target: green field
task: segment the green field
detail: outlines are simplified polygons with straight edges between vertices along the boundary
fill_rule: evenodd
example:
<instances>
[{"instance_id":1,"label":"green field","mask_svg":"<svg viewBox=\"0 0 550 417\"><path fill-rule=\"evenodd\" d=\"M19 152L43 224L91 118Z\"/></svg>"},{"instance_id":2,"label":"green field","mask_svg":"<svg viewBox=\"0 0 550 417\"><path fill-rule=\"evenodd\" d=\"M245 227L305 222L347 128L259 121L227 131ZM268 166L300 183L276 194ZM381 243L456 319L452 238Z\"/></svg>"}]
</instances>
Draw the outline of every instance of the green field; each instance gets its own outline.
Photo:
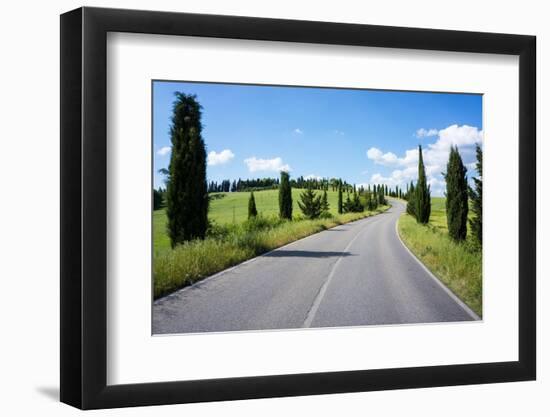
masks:
<instances>
[{"instance_id":1,"label":"green field","mask_svg":"<svg viewBox=\"0 0 550 417\"><path fill-rule=\"evenodd\" d=\"M213 193L210 203L208 216L210 221L214 221L217 225L239 224L246 220L248 215L248 201L250 194L249 192L234 192L232 193ZM278 216L279 211L278 200L278 189L254 192L255 199L258 212L261 216L266 217ZM155 252L161 251L170 248L170 241L166 233L166 220L165 209L154 211L153 216L153 239ZM300 193L304 191L303 189L292 189L293 205L293 218L300 218L301 212L297 204ZM336 191L327 191L327 194L330 207L330 211L333 215L337 215L337 200L338 196ZM344 193L344 200L346 196Z\"/></svg>"},{"instance_id":2,"label":"green field","mask_svg":"<svg viewBox=\"0 0 550 417\"><path fill-rule=\"evenodd\" d=\"M153 264L154 286L154 297L157 298L256 256L312 234L346 223L377 214L388 209L390 206L380 206L377 210L368 212L337 214L337 192L327 192L332 216L328 218L310 220L302 219L300 210L296 202L301 191L293 188L293 213L294 221L282 220L278 218L278 190L259 191L254 193L259 214L255 219L247 220L248 192L220 193L224 197L214 197L210 202L209 219L215 225L208 231L206 239L187 242L172 249L166 231L166 217L165 210L156 210L153 215L154 260Z\"/></svg>"},{"instance_id":3,"label":"green field","mask_svg":"<svg viewBox=\"0 0 550 417\"><path fill-rule=\"evenodd\" d=\"M475 312L481 317L482 313L482 254L480 250L476 250L470 242L456 243L448 237L447 223L445 207L445 198L435 196L432 200L430 223L426 226L417 224L415 219L411 215L403 214L400 219L398 227L401 238L413 253L452 291Z\"/></svg>"}]
</instances>

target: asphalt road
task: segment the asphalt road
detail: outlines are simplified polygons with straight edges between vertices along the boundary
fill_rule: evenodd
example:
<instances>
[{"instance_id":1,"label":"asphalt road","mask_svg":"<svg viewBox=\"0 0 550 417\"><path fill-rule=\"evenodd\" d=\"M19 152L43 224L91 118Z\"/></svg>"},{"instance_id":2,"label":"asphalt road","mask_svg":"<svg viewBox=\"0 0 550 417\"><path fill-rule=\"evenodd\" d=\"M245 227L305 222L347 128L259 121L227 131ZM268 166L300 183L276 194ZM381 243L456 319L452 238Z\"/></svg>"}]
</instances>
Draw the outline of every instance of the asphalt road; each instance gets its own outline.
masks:
<instances>
[{"instance_id":1,"label":"asphalt road","mask_svg":"<svg viewBox=\"0 0 550 417\"><path fill-rule=\"evenodd\" d=\"M154 302L153 307L153 334L299 328L308 327L330 327L441 322L475 320L476 316L445 288L426 269L406 248L397 235L396 222L405 208L402 202L392 200L392 208L385 213L327 230L292 243L229 269Z\"/></svg>"}]
</instances>

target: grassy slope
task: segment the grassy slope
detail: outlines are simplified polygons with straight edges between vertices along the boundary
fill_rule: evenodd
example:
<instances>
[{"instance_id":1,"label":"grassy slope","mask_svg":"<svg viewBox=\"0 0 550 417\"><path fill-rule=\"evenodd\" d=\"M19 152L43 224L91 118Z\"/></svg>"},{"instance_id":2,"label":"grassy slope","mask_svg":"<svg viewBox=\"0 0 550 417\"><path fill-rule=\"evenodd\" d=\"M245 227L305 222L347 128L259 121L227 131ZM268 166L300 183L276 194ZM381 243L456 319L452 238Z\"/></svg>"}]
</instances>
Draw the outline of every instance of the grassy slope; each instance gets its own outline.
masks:
<instances>
[{"instance_id":1,"label":"grassy slope","mask_svg":"<svg viewBox=\"0 0 550 417\"><path fill-rule=\"evenodd\" d=\"M216 193L213 195L223 195L223 198L216 198L211 201L209 211L209 219L220 225L225 225L235 223L241 223L247 219L249 192L236 192L234 193ZM278 202L278 190L267 190L265 191L254 192L257 209L260 215L266 217L277 216L279 211ZM153 212L153 238L155 253L170 248L170 242L165 230L166 226L166 218L164 210L158 210ZM335 215L337 214L337 192L328 191L327 195L330 207L330 212ZM292 189L293 203L293 217L299 216L301 212L297 204L300 193L304 190L298 189Z\"/></svg>"},{"instance_id":2,"label":"grassy slope","mask_svg":"<svg viewBox=\"0 0 550 417\"><path fill-rule=\"evenodd\" d=\"M209 215L221 228L222 234L216 237L209 237L203 241L197 240L179 246L172 250L165 230L166 218L164 210L155 211L153 215L154 261L153 269L154 279L154 297L157 298L263 253L307 236L338 225L346 223L384 211L389 207L385 205L374 212L335 214L329 219L291 221L281 221L277 218L278 208L278 197L277 190L255 192L256 202L261 218L252 222L246 221L248 199L249 193L229 193L224 198L212 200ZM329 193L329 202L332 210L336 211L337 193ZM300 216L296 201L300 190L293 190L294 204L294 216ZM235 223L233 223L233 207L235 207Z\"/></svg>"},{"instance_id":3,"label":"grassy slope","mask_svg":"<svg viewBox=\"0 0 550 417\"><path fill-rule=\"evenodd\" d=\"M447 230L447 223L445 209L445 199L433 197L430 221L429 226L423 226L416 223L415 219L406 214L401 216L398 227L401 238L413 253L444 283L475 312L480 316L482 315L482 257L481 252L473 251L468 244L457 244L448 237Z\"/></svg>"}]
</instances>

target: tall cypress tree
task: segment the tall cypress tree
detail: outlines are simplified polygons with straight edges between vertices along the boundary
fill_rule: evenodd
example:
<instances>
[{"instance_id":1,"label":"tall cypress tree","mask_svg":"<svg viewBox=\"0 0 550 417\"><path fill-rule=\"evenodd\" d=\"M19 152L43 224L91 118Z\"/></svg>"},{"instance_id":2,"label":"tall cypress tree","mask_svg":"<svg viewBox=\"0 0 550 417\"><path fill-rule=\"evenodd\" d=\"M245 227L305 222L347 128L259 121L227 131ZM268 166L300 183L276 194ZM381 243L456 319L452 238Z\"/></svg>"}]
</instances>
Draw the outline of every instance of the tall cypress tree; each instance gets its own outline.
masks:
<instances>
[{"instance_id":1,"label":"tall cypress tree","mask_svg":"<svg viewBox=\"0 0 550 417\"><path fill-rule=\"evenodd\" d=\"M473 178L475 188L469 188L469 193L472 204L472 210L474 214L473 218L470 220L471 234L480 246L482 245L482 169L482 162L483 154L480 146L476 144L476 159L477 157L476 167L479 177L477 178Z\"/></svg>"},{"instance_id":2,"label":"tall cypress tree","mask_svg":"<svg viewBox=\"0 0 550 417\"><path fill-rule=\"evenodd\" d=\"M326 188L323 192L322 198L321 201L321 209L322 213L327 214L329 213L330 206L328 202L328 198Z\"/></svg>"},{"instance_id":3,"label":"tall cypress tree","mask_svg":"<svg viewBox=\"0 0 550 417\"><path fill-rule=\"evenodd\" d=\"M446 182L446 213L449 236L456 241L461 241L465 240L467 232L468 198L468 188L466 174L466 168L463 163L457 147L451 147L447 167L447 171L444 175Z\"/></svg>"},{"instance_id":4,"label":"tall cypress tree","mask_svg":"<svg viewBox=\"0 0 550 417\"><path fill-rule=\"evenodd\" d=\"M415 209L416 209L415 188L413 183L412 180L409 187L408 185L407 194L407 199L406 212L416 218Z\"/></svg>"},{"instance_id":5,"label":"tall cypress tree","mask_svg":"<svg viewBox=\"0 0 550 417\"><path fill-rule=\"evenodd\" d=\"M338 197L337 210L339 214L342 214L343 212L343 201L342 188L342 184L341 179L338 184Z\"/></svg>"},{"instance_id":6,"label":"tall cypress tree","mask_svg":"<svg viewBox=\"0 0 550 417\"><path fill-rule=\"evenodd\" d=\"M282 170L280 174L279 195L279 212L280 218L292 220L292 200L291 187L288 173Z\"/></svg>"},{"instance_id":7,"label":"tall cypress tree","mask_svg":"<svg viewBox=\"0 0 550 417\"><path fill-rule=\"evenodd\" d=\"M431 210L431 201L430 188L427 184L425 169L423 161L422 150L421 146L419 144L418 182L415 191L415 213L417 222L423 224L427 224L429 221Z\"/></svg>"},{"instance_id":8,"label":"tall cypress tree","mask_svg":"<svg viewBox=\"0 0 550 417\"><path fill-rule=\"evenodd\" d=\"M386 204L385 194L385 189L383 185L380 185L378 189L378 203L379 205L383 205Z\"/></svg>"},{"instance_id":9,"label":"tall cypress tree","mask_svg":"<svg viewBox=\"0 0 550 417\"><path fill-rule=\"evenodd\" d=\"M351 211L356 212L362 212L364 211L364 207L361 202L359 196L357 192L354 192L353 194L353 198L351 207Z\"/></svg>"},{"instance_id":10,"label":"tall cypress tree","mask_svg":"<svg viewBox=\"0 0 550 417\"><path fill-rule=\"evenodd\" d=\"M196 99L196 95L188 95L177 92L173 105L172 124L170 130L172 148L170 161L166 197L168 224L168 232L172 247L192 239L205 237L208 221L207 217L209 200L207 191L206 170L206 148L202 137L201 106Z\"/></svg>"},{"instance_id":11,"label":"tall cypress tree","mask_svg":"<svg viewBox=\"0 0 550 417\"><path fill-rule=\"evenodd\" d=\"M346 213L351 212L352 210L352 202L350 198L349 192L348 191L347 196L345 201L343 204L343 212Z\"/></svg>"},{"instance_id":12,"label":"tall cypress tree","mask_svg":"<svg viewBox=\"0 0 550 417\"><path fill-rule=\"evenodd\" d=\"M249 219L257 216L258 212L257 211L255 200L253 192L251 192L250 195L248 203L248 217Z\"/></svg>"}]
</instances>

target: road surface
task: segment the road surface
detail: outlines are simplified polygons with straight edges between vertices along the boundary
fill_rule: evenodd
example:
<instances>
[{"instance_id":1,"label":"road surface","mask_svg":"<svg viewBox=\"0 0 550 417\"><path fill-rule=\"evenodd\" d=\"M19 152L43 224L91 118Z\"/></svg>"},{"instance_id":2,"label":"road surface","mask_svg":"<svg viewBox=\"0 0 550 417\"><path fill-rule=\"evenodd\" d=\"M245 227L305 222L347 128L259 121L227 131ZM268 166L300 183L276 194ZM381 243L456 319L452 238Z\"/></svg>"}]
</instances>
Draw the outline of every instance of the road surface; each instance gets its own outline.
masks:
<instances>
[{"instance_id":1,"label":"road surface","mask_svg":"<svg viewBox=\"0 0 550 417\"><path fill-rule=\"evenodd\" d=\"M310 236L236 266L158 300L153 303L153 334L299 328L308 327L331 327L460 321L473 320L478 318L455 297L411 254L398 237L396 223L406 207L402 202L393 200L390 210L378 215L336 227Z\"/></svg>"}]
</instances>

